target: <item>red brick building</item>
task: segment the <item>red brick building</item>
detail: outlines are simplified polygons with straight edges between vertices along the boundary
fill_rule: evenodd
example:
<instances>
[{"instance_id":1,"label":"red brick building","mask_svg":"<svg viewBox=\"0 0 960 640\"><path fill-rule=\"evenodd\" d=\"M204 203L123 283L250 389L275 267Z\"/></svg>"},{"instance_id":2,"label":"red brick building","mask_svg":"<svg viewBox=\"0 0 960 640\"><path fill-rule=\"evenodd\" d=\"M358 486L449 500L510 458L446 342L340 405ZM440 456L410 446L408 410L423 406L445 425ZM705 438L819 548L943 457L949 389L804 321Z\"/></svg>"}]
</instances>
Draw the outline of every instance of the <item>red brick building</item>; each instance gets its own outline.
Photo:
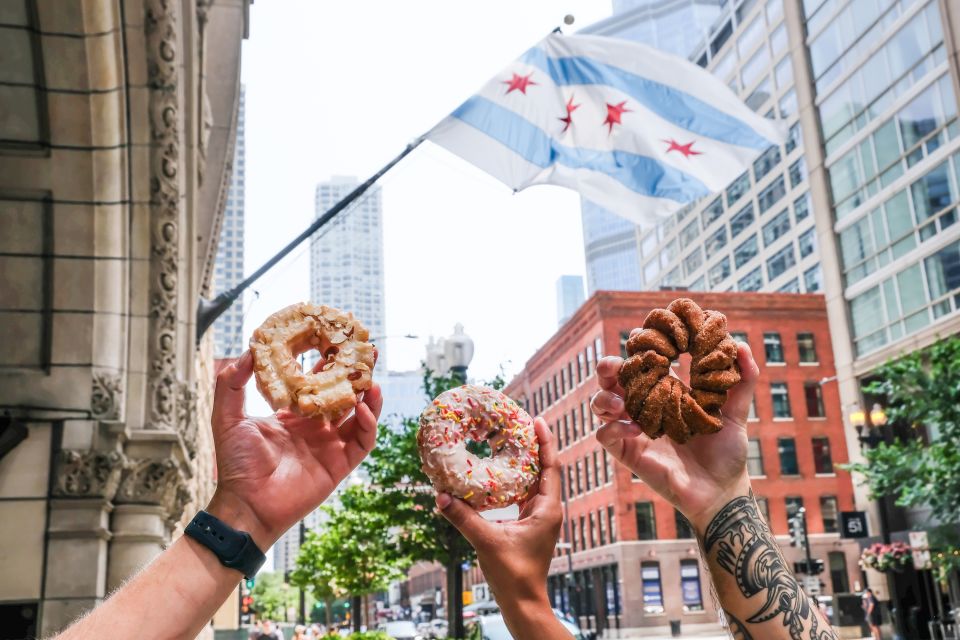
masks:
<instances>
[{"instance_id":1,"label":"red brick building","mask_svg":"<svg viewBox=\"0 0 960 640\"><path fill-rule=\"evenodd\" d=\"M669 504L604 452L592 434L599 425L589 410L590 397L597 389L594 370L599 357L622 353L626 339L652 308L664 307L680 295L688 295L704 307L725 312L731 333L750 345L762 372L749 425L750 451L749 464L754 491L790 562L801 559L801 551L789 546L787 510L805 506L813 556L825 562L824 593L850 591L859 577L857 544L838 538L838 512L854 508L851 478L836 466L848 460L842 418L834 376L833 354L823 296L815 295L749 293L598 292L531 358L505 391L535 414L544 416L559 441L567 515L562 536L570 548L558 547L550 572L550 595L558 609L575 609L586 629L664 627L671 620L681 620L684 626L715 623L717 618L704 568L700 565L697 544L685 520ZM675 365L680 376L688 380L689 356L683 355ZM566 585L571 568L576 588L568 601Z\"/></svg>"}]
</instances>

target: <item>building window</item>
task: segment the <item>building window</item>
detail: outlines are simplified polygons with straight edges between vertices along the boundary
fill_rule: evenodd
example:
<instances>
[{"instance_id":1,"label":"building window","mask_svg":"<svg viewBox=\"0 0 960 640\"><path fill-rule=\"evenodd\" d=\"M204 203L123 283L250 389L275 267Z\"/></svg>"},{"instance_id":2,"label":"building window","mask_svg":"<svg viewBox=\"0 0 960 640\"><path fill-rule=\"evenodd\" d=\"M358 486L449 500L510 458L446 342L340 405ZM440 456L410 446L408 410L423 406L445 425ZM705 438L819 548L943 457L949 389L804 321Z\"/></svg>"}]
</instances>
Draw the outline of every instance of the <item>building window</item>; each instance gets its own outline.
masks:
<instances>
[{"instance_id":1,"label":"building window","mask_svg":"<svg viewBox=\"0 0 960 640\"><path fill-rule=\"evenodd\" d=\"M585 377L585 361L584 356L582 352L578 352L577 357L577 380L578 384L582 382Z\"/></svg>"},{"instance_id":2,"label":"building window","mask_svg":"<svg viewBox=\"0 0 960 640\"><path fill-rule=\"evenodd\" d=\"M754 216L753 203L750 202L730 219L731 237L735 237L754 222Z\"/></svg>"},{"instance_id":3,"label":"building window","mask_svg":"<svg viewBox=\"0 0 960 640\"><path fill-rule=\"evenodd\" d=\"M746 332L738 331L731 331L730 334L732 339L737 342L741 342L748 345L748 335Z\"/></svg>"},{"instance_id":4,"label":"building window","mask_svg":"<svg viewBox=\"0 0 960 640\"><path fill-rule=\"evenodd\" d=\"M707 260L711 258L727 245L727 232L726 227L722 226L716 231L705 239L705 251Z\"/></svg>"},{"instance_id":5,"label":"building window","mask_svg":"<svg viewBox=\"0 0 960 640\"><path fill-rule=\"evenodd\" d=\"M832 474L834 471L829 441L827 437L822 436L812 437L812 443L815 467L816 474Z\"/></svg>"},{"instance_id":6,"label":"building window","mask_svg":"<svg viewBox=\"0 0 960 640\"><path fill-rule=\"evenodd\" d=\"M829 552L828 557L829 569L833 593L849 593L849 581L845 554L842 552Z\"/></svg>"},{"instance_id":7,"label":"building window","mask_svg":"<svg viewBox=\"0 0 960 640\"><path fill-rule=\"evenodd\" d=\"M750 189L750 180L749 175L746 171L732 183L727 189L727 203L728 207L733 205L738 200Z\"/></svg>"},{"instance_id":8,"label":"building window","mask_svg":"<svg viewBox=\"0 0 960 640\"><path fill-rule=\"evenodd\" d=\"M654 507L652 502L636 502L635 507L637 530L637 540L656 540L656 525L655 520Z\"/></svg>"},{"instance_id":9,"label":"building window","mask_svg":"<svg viewBox=\"0 0 960 640\"><path fill-rule=\"evenodd\" d=\"M764 471L761 448L759 439L749 439L748 442L747 468L750 476L755 477L764 475Z\"/></svg>"},{"instance_id":10,"label":"building window","mask_svg":"<svg viewBox=\"0 0 960 640\"><path fill-rule=\"evenodd\" d=\"M759 249L756 235L753 235L747 240L736 247L734 251L734 257L735 267L739 269L741 267L757 255Z\"/></svg>"},{"instance_id":11,"label":"building window","mask_svg":"<svg viewBox=\"0 0 960 640\"><path fill-rule=\"evenodd\" d=\"M584 482L582 464L582 460L576 460L576 471L577 493L581 494L585 492L585 486Z\"/></svg>"},{"instance_id":12,"label":"building window","mask_svg":"<svg viewBox=\"0 0 960 640\"><path fill-rule=\"evenodd\" d=\"M601 479L600 462L600 458L599 451L595 450L592 454L594 474L594 483L597 488L602 484Z\"/></svg>"},{"instance_id":13,"label":"building window","mask_svg":"<svg viewBox=\"0 0 960 640\"><path fill-rule=\"evenodd\" d=\"M722 197L718 197L709 205L703 210L702 215L703 227L707 228L711 223L722 215L724 210L723 206Z\"/></svg>"},{"instance_id":14,"label":"building window","mask_svg":"<svg viewBox=\"0 0 960 640\"><path fill-rule=\"evenodd\" d=\"M644 608L644 612L648 614L662 614L664 611L660 573L660 568L658 562L645 561L641 563L641 572Z\"/></svg>"},{"instance_id":15,"label":"building window","mask_svg":"<svg viewBox=\"0 0 960 640\"><path fill-rule=\"evenodd\" d=\"M836 496L822 496L820 499L821 513L824 533L838 533L838 505Z\"/></svg>"},{"instance_id":16,"label":"building window","mask_svg":"<svg viewBox=\"0 0 960 640\"><path fill-rule=\"evenodd\" d=\"M561 425L561 421L558 419L556 426L556 432L558 440L558 447L561 451L568 444L563 436L563 433Z\"/></svg>"},{"instance_id":17,"label":"building window","mask_svg":"<svg viewBox=\"0 0 960 640\"><path fill-rule=\"evenodd\" d=\"M756 502L760 513L763 517L765 522L769 525L769 507L767 498L763 497L755 497Z\"/></svg>"},{"instance_id":18,"label":"building window","mask_svg":"<svg viewBox=\"0 0 960 640\"><path fill-rule=\"evenodd\" d=\"M758 182L769 173L779 163L781 159L779 146L773 145L763 152L759 158L753 164L754 173L756 182Z\"/></svg>"},{"instance_id":19,"label":"building window","mask_svg":"<svg viewBox=\"0 0 960 640\"><path fill-rule=\"evenodd\" d=\"M765 332L764 337L765 359L767 364L784 364L784 356L780 334L777 332Z\"/></svg>"},{"instance_id":20,"label":"building window","mask_svg":"<svg viewBox=\"0 0 960 640\"><path fill-rule=\"evenodd\" d=\"M596 527L595 516L593 512L589 512L589 531L590 547L592 548L596 546Z\"/></svg>"},{"instance_id":21,"label":"building window","mask_svg":"<svg viewBox=\"0 0 960 640\"><path fill-rule=\"evenodd\" d=\"M786 245L771 257L767 261L768 279L772 281L796 265L796 259L792 243Z\"/></svg>"},{"instance_id":22,"label":"building window","mask_svg":"<svg viewBox=\"0 0 960 640\"><path fill-rule=\"evenodd\" d=\"M691 539L695 537L692 526L682 513L675 509L675 522L677 539Z\"/></svg>"},{"instance_id":23,"label":"building window","mask_svg":"<svg viewBox=\"0 0 960 640\"><path fill-rule=\"evenodd\" d=\"M789 210L785 209L779 213L769 222L763 226L762 233L764 241L764 246L768 247L781 237L789 232L790 228Z\"/></svg>"},{"instance_id":24,"label":"building window","mask_svg":"<svg viewBox=\"0 0 960 640\"><path fill-rule=\"evenodd\" d=\"M757 267L750 272L738 281L738 290L744 292L757 291L763 286L763 275L760 267Z\"/></svg>"},{"instance_id":25,"label":"building window","mask_svg":"<svg viewBox=\"0 0 960 640\"><path fill-rule=\"evenodd\" d=\"M809 216L810 208L810 196L808 191L794 201L794 217L797 224L802 220Z\"/></svg>"},{"instance_id":26,"label":"building window","mask_svg":"<svg viewBox=\"0 0 960 640\"><path fill-rule=\"evenodd\" d=\"M603 509L600 509L597 513L597 517L599 524L599 541L601 546L606 544L607 527L606 526L606 515Z\"/></svg>"},{"instance_id":27,"label":"building window","mask_svg":"<svg viewBox=\"0 0 960 640\"><path fill-rule=\"evenodd\" d=\"M725 256L718 262L711 267L708 272L708 283L711 289L731 275L731 269L729 257Z\"/></svg>"},{"instance_id":28,"label":"building window","mask_svg":"<svg viewBox=\"0 0 960 640\"><path fill-rule=\"evenodd\" d=\"M591 484L590 465L589 458L584 458L583 465L585 468L584 478L584 482L585 492L589 492L591 489ZM578 472L580 463L578 460Z\"/></svg>"},{"instance_id":29,"label":"building window","mask_svg":"<svg viewBox=\"0 0 960 640\"><path fill-rule=\"evenodd\" d=\"M796 444L794 438L778 438L778 450L782 475L792 476L799 475L799 471L796 450Z\"/></svg>"},{"instance_id":30,"label":"building window","mask_svg":"<svg viewBox=\"0 0 960 640\"><path fill-rule=\"evenodd\" d=\"M754 396L751 400L750 405L748 411L748 421L754 421L758 420L756 409L755 400Z\"/></svg>"},{"instance_id":31,"label":"building window","mask_svg":"<svg viewBox=\"0 0 960 640\"><path fill-rule=\"evenodd\" d=\"M604 470L604 476L605 484L611 482L613 478L613 472L609 454L606 449L603 450Z\"/></svg>"},{"instance_id":32,"label":"building window","mask_svg":"<svg viewBox=\"0 0 960 640\"><path fill-rule=\"evenodd\" d=\"M682 247L684 248L688 247L695 238L697 238L700 232L699 220L695 218L680 232L680 242Z\"/></svg>"},{"instance_id":33,"label":"building window","mask_svg":"<svg viewBox=\"0 0 960 640\"><path fill-rule=\"evenodd\" d=\"M813 254L816 250L816 243L815 228L811 228L798 237L798 242L799 250L801 259Z\"/></svg>"},{"instance_id":34,"label":"building window","mask_svg":"<svg viewBox=\"0 0 960 640\"><path fill-rule=\"evenodd\" d=\"M815 344L814 333L804 332L797 334L797 340L799 356L799 362L809 364L818 362Z\"/></svg>"},{"instance_id":35,"label":"building window","mask_svg":"<svg viewBox=\"0 0 960 640\"><path fill-rule=\"evenodd\" d=\"M607 509L608 517L610 541L611 543L615 543L617 541L616 530L615 507L613 505L609 505Z\"/></svg>"},{"instance_id":36,"label":"building window","mask_svg":"<svg viewBox=\"0 0 960 640\"><path fill-rule=\"evenodd\" d=\"M563 417L564 431L564 436L568 447L573 443L573 438L571 438L571 433L569 429L569 416L565 413Z\"/></svg>"},{"instance_id":37,"label":"building window","mask_svg":"<svg viewBox=\"0 0 960 640\"><path fill-rule=\"evenodd\" d=\"M817 382L805 382L804 387L805 399L808 418L821 418L825 417L821 385Z\"/></svg>"},{"instance_id":38,"label":"building window","mask_svg":"<svg viewBox=\"0 0 960 640\"><path fill-rule=\"evenodd\" d=\"M757 199L759 211L761 215L774 206L786 193L784 178L781 174L767 187L760 192Z\"/></svg>"},{"instance_id":39,"label":"building window","mask_svg":"<svg viewBox=\"0 0 960 640\"><path fill-rule=\"evenodd\" d=\"M797 187L806 177L806 170L804 157L802 156L790 166L788 171L790 180L791 187Z\"/></svg>"},{"instance_id":40,"label":"building window","mask_svg":"<svg viewBox=\"0 0 960 640\"><path fill-rule=\"evenodd\" d=\"M822 287L821 282L821 274L819 265L816 265L804 272L804 281L807 294L808 293L812 293L820 291Z\"/></svg>"},{"instance_id":41,"label":"building window","mask_svg":"<svg viewBox=\"0 0 960 640\"><path fill-rule=\"evenodd\" d=\"M785 502L787 517L790 518L796 516L800 508L803 508L803 497L789 496L785 498Z\"/></svg>"},{"instance_id":42,"label":"building window","mask_svg":"<svg viewBox=\"0 0 960 640\"><path fill-rule=\"evenodd\" d=\"M579 550L578 543L579 540L576 519L571 523L571 527L572 538L571 543L573 552L577 552Z\"/></svg>"},{"instance_id":43,"label":"building window","mask_svg":"<svg viewBox=\"0 0 960 640\"><path fill-rule=\"evenodd\" d=\"M778 292L783 293L800 293L799 284L797 278L793 278L777 289Z\"/></svg>"},{"instance_id":44,"label":"building window","mask_svg":"<svg viewBox=\"0 0 960 640\"><path fill-rule=\"evenodd\" d=\"M571 497L576 496L576 489L574 479L574 471L572 465L567 465L567 472L568 482L567 484Z\"/></svg>"},{"instance_id":45,"label":"building window","mask_svg":"<svg viewBox=\"0 0 960 640\"><path fill-rule=\"evenodd\" d=\"M681 559L680 564L681 590L682 594L684 612L704 611L702 598L699 568L699 561L695 559Z\"/></svg>"},{"instance_id":46,"label":"building window","mask_svg":"<svg viewBox=\"0 0 960 640\"><path fill-rule=\"evenodd\" d=\"M696 247L684 260L684 265L685 273L687 277L691 276L703 263L703 254L700 247Z\"/></svg>"},{"instance_id":47,"label":"building window","mask_svg":"<svg viewBox=\"0 0 960 640\"><path fill-rule=\"evenodd\" d=\"M775 382L771 384L771 392L773 407L773 418L788 418L792 417L789 400L787 384L783 382Z\"/></svg>"},{"instance_id":48,"label":"building window","mask_svg":"<svg viewBox=\"0 0 960 640\"><path fill-rule=\"evenodd\" d=\"M585 516L580 516L579 521L579 529L581 544L581 549L587 549L587 533L586 520Z\"/></svg>"}]
</instances>

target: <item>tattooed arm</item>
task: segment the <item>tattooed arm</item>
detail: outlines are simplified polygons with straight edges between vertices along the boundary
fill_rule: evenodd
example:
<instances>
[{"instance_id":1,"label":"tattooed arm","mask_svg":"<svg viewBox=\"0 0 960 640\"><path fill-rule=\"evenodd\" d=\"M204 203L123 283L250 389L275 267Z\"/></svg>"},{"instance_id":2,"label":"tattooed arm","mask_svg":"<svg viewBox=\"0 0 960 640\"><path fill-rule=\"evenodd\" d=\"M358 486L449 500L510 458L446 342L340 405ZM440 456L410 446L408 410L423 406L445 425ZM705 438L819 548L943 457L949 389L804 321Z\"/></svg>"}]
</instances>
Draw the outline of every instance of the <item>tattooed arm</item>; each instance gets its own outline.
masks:
<instances>
[{"instance_id":1,"label":"tattooed arm","mask_svg":"<svg viewBox=\"0 0 960 640\"><path fill-rule=\"evenodd\" d=\"M743 379L730 393L723 410L724 428L716 434L701 437L686 445L678 445L668 438L650 440L625 412L622 389L617 385L617 374L623 359L608 356L599 362L597 370L601 391L594 396L591 408L605 424L596 434L601 445L686 516L697 531L716 591L733 635L738 640L764 639L779 640L831 640L837 637L812 600L805 595L787 565L754 500L746 468L747 442L746 420L759 371L747 344L739 344L738 360Z\"/></svg>"}]
</instances>

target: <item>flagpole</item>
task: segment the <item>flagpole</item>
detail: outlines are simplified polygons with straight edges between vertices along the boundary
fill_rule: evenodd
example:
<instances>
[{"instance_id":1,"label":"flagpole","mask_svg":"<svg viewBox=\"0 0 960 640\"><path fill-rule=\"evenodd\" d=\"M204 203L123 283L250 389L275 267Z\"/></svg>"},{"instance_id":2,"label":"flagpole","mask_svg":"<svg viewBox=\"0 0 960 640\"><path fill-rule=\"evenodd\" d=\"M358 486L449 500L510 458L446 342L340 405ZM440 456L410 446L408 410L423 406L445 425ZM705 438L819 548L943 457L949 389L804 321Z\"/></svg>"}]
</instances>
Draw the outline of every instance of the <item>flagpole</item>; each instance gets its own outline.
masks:
<instances>
[{"instance_id":1,"label":"flagpole","mask_svg":"<svg viewBox=\"0 0 960 640\"><path fill-rule=\"evenodd\" d=\"M201 297L198 305L196 319L197 328L196 339L198 343L208 329L241 295L246 289L277 263L362 195L384 175L425 140L426 135L419 137L409 144L404 150L317 219L300 234L249 276L233 288L220 294L211 300Z\"/></svg>"}]
</instances>

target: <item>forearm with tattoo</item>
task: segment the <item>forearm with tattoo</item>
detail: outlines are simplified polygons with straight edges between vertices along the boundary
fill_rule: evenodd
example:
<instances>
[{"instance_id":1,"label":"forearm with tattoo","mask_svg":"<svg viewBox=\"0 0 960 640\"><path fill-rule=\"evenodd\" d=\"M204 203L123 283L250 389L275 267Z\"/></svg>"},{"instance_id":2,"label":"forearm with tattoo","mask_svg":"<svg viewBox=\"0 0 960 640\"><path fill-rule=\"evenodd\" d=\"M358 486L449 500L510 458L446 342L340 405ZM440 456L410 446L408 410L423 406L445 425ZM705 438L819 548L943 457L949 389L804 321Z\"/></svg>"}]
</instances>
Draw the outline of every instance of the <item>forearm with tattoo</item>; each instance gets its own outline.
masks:
<instances>
[{"instance_id":1,"label":"forearm with tattoo","mask_svg":"<svg viewBox=\"0 0 960 640\"><path fill-rule=\"evenodd\" d=\"M772 533L760 513L752 492L729 501L712 519L702 537L704 555L710 567L733 637L737 639L768 638L799 640L832 640L838 637L821 616L815 603L802 591L796 578L789 569Z\"/></svg>"}]
</instances>

